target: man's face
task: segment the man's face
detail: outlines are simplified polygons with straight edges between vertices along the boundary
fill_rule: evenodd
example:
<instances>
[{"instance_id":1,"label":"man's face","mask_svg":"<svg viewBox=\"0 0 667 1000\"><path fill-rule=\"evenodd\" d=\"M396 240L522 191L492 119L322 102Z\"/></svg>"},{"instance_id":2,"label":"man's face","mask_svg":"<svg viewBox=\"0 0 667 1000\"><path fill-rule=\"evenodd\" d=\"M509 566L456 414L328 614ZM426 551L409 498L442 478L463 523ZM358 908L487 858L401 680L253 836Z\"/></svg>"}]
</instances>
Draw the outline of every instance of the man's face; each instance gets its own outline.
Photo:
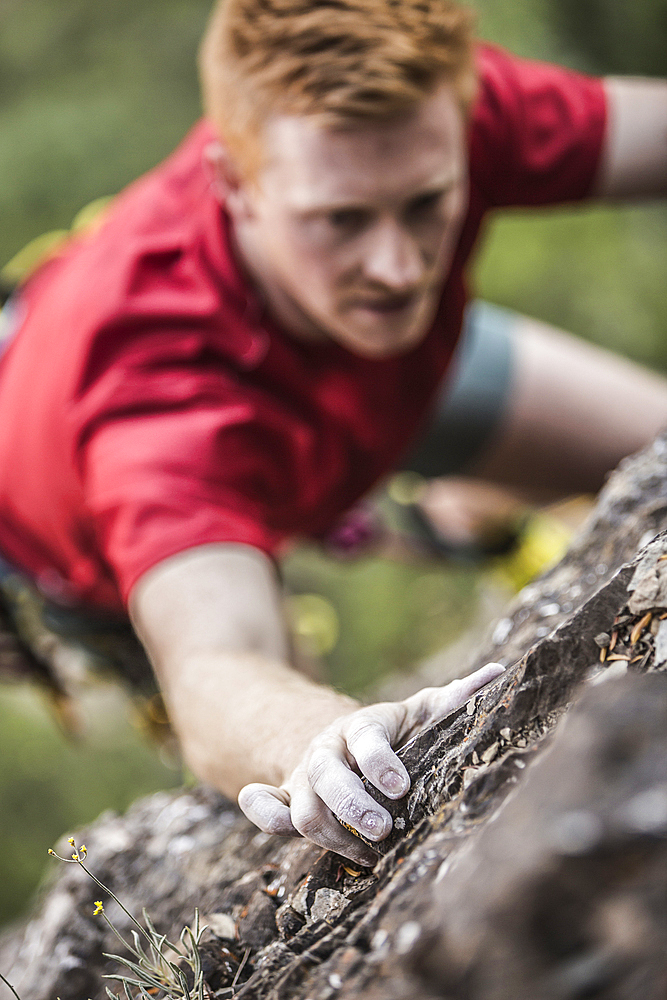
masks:
<instances>
[{"instance_id":1,"label":"man's face","mask_svg":"<svg viewBox=\"0 0 667 1000\"><path fill-rule=\"evenodd\" d=\"M381 358L407 351L421 340L432 322L455 247L467 201L467 166L464 122L451 87L443 84L413 111L388 122L363 123L344 129L325 128L308 117L276 115L268 122L265 134L266 163L255 185L243 184L228 201L241 254L275 315L292 334L308 339L331 339L361 356Z\"/></svg>"}]
</instances>

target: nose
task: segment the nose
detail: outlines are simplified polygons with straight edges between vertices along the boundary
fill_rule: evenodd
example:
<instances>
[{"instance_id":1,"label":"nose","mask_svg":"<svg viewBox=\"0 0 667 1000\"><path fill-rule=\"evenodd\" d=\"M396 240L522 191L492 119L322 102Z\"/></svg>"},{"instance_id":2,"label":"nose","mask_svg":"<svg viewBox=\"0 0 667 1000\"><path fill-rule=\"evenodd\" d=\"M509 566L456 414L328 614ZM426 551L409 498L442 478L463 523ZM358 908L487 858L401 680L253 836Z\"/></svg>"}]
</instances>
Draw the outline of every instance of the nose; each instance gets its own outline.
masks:
<instances>
[{"instance_id":1,"label":"nose","mask_svg":"<svg viewBox=\"0 0 667 1000\"><path fill-rule=\"evenodd\" d=\"M408 228L398 220L391 218L380 219L369 233L364 259L364 270L366 279L383 286L398 294L414 290L424 277L425 261L419 245Z\"/></svg>"}]
</instances>

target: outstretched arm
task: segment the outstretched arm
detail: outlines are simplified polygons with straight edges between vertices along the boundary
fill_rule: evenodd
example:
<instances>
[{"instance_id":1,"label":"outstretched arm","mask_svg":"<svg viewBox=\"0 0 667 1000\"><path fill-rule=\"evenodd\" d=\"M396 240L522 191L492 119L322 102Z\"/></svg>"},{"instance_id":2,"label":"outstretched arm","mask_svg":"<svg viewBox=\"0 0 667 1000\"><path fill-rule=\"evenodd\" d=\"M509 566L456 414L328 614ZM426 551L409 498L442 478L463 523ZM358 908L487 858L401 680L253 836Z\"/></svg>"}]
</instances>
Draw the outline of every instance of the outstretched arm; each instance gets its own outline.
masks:
<instances>
[{"instance_id":1,"label":"outstretched arm","mask_svg":"<svg viewBox=\"0 0 667 1000\"><path fill-rule=\"evenodd\" d=\"M304 837L364 864L374 864L374 853L341 826L336 816L376 842L391 832L391 816L365 792L360 773L394 799L406 793L410 779L392 748L431 722L442 719L503 669L495 664L444 688L427 689L403 702L362 707L352 699L309 680L290 667L280 604L280 594L272 565L263 554L247 546L219 544L192 549L163 562L144 575L132 591L130 606L133 622L151 658L185 757L195 773L228 795L237 796L246 814L265 832Z\"/></svg>"},{"instance_id":2,"label":"outstretched arm","mask_svg":"<svg viewBox=\"0 0 667 1000\"><path fill-rule=\"evenodd\" d=\"M624 198L662 196L667 195L667 81L647 78L608 78L604 83L607 96L608 124L605 143L594 193L603 197Z\"/></svg>"}]
</instances>

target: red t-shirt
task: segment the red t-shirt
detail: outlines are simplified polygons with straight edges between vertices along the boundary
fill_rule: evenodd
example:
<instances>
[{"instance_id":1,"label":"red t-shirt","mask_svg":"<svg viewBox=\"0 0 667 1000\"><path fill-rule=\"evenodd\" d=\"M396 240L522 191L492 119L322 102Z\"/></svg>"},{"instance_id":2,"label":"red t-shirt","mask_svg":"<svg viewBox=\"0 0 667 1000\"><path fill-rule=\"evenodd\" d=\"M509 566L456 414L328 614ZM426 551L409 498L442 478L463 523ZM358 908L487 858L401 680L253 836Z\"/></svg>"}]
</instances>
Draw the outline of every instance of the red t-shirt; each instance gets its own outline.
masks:
<instances>
[{"instance_id":1,"label":"red t-shirt","mask_svg":"<svg viewBox=\"0 0 667 1000\"><path fill-rule=\"evenodd\" d=\"M232 256L226 218L215 198L202 165L202 151L213 135L207 123L198 124L168 161L128 188L116 201L107 220L95 235L77 240L30 280L19 296L20 323L0 365L0 552L35 576L48 595L113 610L121 609L137 579L157 562L187 548L211 542L241 542L275 554L290 537L323 535L338 517L399 461L426 419L459 334L465 300L464 269L485 211L497 206L553 203L585 197L594 177L604 134L605 106L601 82L552 66L519 60L491 46L479 46L481 86L470 129L470 206L437 317L425 339L407 354L386 360L365 360L334 343L305 344L267 319Z\"/></svg>"}]
</instances>

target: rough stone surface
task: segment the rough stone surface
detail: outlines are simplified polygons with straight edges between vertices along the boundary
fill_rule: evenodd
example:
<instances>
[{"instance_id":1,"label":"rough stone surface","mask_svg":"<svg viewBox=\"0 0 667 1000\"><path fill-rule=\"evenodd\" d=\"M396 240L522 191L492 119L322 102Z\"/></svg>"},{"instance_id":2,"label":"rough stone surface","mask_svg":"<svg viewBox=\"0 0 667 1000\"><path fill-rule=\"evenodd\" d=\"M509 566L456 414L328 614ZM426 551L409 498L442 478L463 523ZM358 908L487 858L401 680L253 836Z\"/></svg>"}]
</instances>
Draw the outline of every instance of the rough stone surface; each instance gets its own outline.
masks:
<instances>
[{"instance_id":1,"label":"rough stone surface","mask_svg":"<svg viewBox=\"0 0 667 1000\"><path fill-rule=\"evenodd\" d=\"M429 920L435 937L423 960L431 980L451 996L490 1000L534 1000L541 997L601 996L658 1000L667 996L667 678L666 674L647 676L630 675L590 688L559 726L547 751L536 761L495 822L484 826L434 888L434 908Z\"/></svg>"},{"instance_id":2,"label":"rough stone surface","mask_svg":"<svg viewBox=\"0 0 667 1000\"><path fill-rule=\"evenodd\" d=\"M415 738L400 751L413 778L410 793L399 804L381 799L396 821L375 871L357 871L347 861L301 842L285 841L259 833L228 803L208 789L158 794L136 804L124 817L104 816L77 838L88 844L90 868L137 914L145 905L159 929L176 939L197 906L210 920L202 955L212 995L223 999L246 957L236 989L238 998L397 998L573 998L588 996L652 1000L665 994L663 954L667 953L667 880L661 790L666 785L665 698L662 615L667 613L667 513L667 443L661 437L648 450L626 461L610 479L589 522L561 564L521 594L478 659L501 659L509 669L452 716ZM74 866L68 866L46 891L33 919L7 936L0 946L0 967L25 1000L101 1000L105 995L100 975L113 969L102 953L118 947L92 912L101 890ZM511 993L490 985L512 967ZM109 915L125 930L122 911L105 903ZM568 710L591 688L575 712Z\"/></svg>"}]
</instances>

